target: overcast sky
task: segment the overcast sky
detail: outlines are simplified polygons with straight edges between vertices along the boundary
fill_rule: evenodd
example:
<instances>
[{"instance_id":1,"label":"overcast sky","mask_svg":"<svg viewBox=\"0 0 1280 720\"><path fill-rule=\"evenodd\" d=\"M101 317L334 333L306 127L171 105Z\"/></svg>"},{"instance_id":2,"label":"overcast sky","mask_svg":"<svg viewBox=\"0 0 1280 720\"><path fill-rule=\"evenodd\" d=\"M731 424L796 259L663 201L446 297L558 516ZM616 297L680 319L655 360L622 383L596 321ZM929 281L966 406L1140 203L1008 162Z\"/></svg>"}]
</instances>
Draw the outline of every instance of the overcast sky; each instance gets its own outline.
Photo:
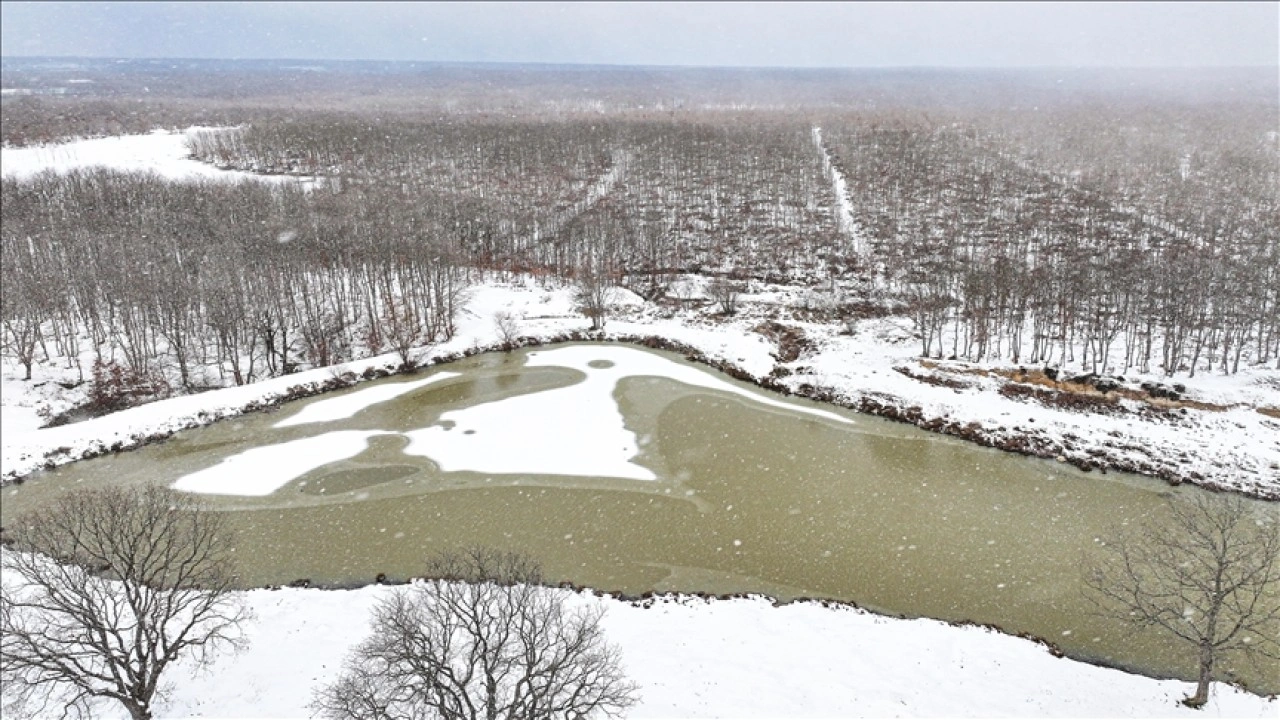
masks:
<instances>
[{"instance_id":1,"label":"overcast sky","mask_svg":"<svg viewBox=\"0 0 1280 720\"><path fill-rule=\"evenodd\" d=\"M1275 66L1280 63L1280 3L380 3L52 3L0 2L0 53L6 56L159 57L258 59L348 59L656 65L822 67L982 67L1103 66L1114 67Z\"/></svg>"}]
</instances>

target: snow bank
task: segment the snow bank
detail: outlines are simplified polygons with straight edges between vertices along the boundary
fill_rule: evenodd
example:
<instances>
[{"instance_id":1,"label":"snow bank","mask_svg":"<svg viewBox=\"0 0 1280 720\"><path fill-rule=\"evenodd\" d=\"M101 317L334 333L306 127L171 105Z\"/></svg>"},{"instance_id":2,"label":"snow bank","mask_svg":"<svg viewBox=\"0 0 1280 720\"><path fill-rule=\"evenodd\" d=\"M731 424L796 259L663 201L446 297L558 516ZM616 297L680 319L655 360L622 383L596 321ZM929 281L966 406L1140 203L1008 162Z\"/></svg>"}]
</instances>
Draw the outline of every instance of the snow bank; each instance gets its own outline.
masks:
<instances>
[{"instance_id":1,"label":"snow bank","mask_svg":"<svg viewBox=\"0 0 1280 720\"><path fill-rule=\"evenodd\" d=\"M812 347L793 363L779 363L774 342L753 329L797 301L799 290L775 286L745 297L739 315L729 320L709 317L698 309L675 310L647 303L621 308L600 337L655 337L697 349L709 360L730 365L759 380L784 370L780 383L798 392L808 385L854 406L863 398L919 411L919 425L934 419L978 428L996 438L1031 439L1068 460L1098 461L1107 458L1183 478L1271 497L1280 495L1280 422L1253 409L1251 405L1280 407L1280 372L1251 368L1233 376L1178 377L1190 399L1236 405L1220 411L1192 409L1179 416L1152 417L1131 412L1114 416L1071 411L1000 395L998 380L979 371L992 367L944 362L967 387L955 388L930 384L897 371L904 367L929 375L916 356L918 347L906 318L885 318L856 322L852 336L833 325L787 321L807 337ZM395 352L380 356L234 388L164 400L97 419L51 429L34 429L34 411L57 386L47 381L71 373L37 363L35 383L15 380L16 366L6 362L3 400L6 421L0 460L5 478L27 474L48 462L67 462L89 450L132 445L134 437L169 433L272 402L298 388L322 384L338 373L395 368L400 362ZM545 286L526 279L513 283L488 282L472 288L461 308L455 338L424 353L424 360L500 344L493 317L500 311L513 315L524 337L547 338L587 329L589 322L574 310L572 289L561 285ZM666 369L644 368L644 373L663 375L713 389L741 394L737 386L673 363ZM643 472L628 461L636 452L624 435L611 435L614 477L637 477ZM500 426L497 418L465 417L477 434L466 441L478 449L482 429ZM333 402L326 414L360 410L354 394L315 403ZM448 467L464 468L463 456L433 448ZM558 356L584 372L597 372L568 354ZM472 468L505 473L492 458ZM758 402L777 403L772 397L752 394ZM514 411L533 412L516 404Z\"/></svg>"},{"instance_id":2,"label":"snow bank","mask_svg":"<svg viewBox=\"0 0 1280 720\"><path fill-rule=\"evenodd\" d=\"M447 412L434 425L403 433L390 430L328 432L321 435L256 448L234 455L211 467L180 478L172 487L192 493L259 496L271 494L300 476L326 464L354 457L365 449L369 436L396 434L409 438L404 453L426 457L445 471L470 471L491 474L557 475L655 480L654 472L634 462L641 449L637 438L627 427L614 395L619 382L626 377L660 377L704 389L725 393L786 412L797 412L840 423L851 422L835 413L793 405L726 382L707 372L637 349L613 346L571 346L530 353L526 366L576 369L586 379L567 387L526 394ZM454 372L441 372L418 381L380 385L312 403L272 427L282 428L343 419L378 403L391 400L427 386L461 376Z\"/></svg>"},{"instance_id":3,"label":"snow bank","mask_svg":"<svg viewBox=\"0 0 1280 720\"><path fill-rule=\"evenodd\" d=\"M800 407L724 382L708 372L636 349L616 346L571 346L529 353L527 367L565 367L584 373L585 380L567 387L531 393L442 414L441 424L406 433L411 440L404 452L429 457L445 471L465 470L493 474L539 474L655 480L654 472L634 462L641 449L634 433L627 429L613 394L622 378L641 376L659 377L710 390L728 393L760 404L843 423L851 422L834 413Z\"/></svg>"},{"instance_id":4,"label":"snow bank","mask_svg":"<svg viewBox=\"0 0 1280 720\"><path fill-rule=\"evenodd\" d=\"M640 701L626 716L633 718L969 717L1212 717L1275 718L1280 702L1215 683L1209 704L1197 712L1178 703L1195 687L1192 683L1154 679L1053 656L1045 646L976 626L955 626L933 620L888 618L843 605L801 602L778 606L760 596L720 600L667 594L635 602L567 590L555 590L569 607L601 607L604 637L619 648L627 676L639 686ZM375 585L352 590L264 589L239 592L253 615L244 627L248 646L241 653L220 655L211 667L197 671L188 658L177 662L161 680L167 694L155 704L157 718L307 718L313 691L335 679L349 650L366 636L371 609L396 589ZM113 720L128 716L116 703L103 701L93 708L92 717Z\"/></svg>"},{"instance_id":5,"label":"snow bank","mask_svg":"<svg viewBox=\"0 0 1280 720\"><path fill-rule=\"evenodd\" d=\"M566 387L526 394L444 413L440 424L406 433L410 440L404 453L429 457L444 471L466 470L495 474L540 474L656 480L654 472L633 462L640 450L635 434L627 429L612 392L623 374L610 358L618 357L617 348L584 348L590 352L584 356L564 355L568 363L542 357L538 367L566 366L585 371L585 380ZM589 362L610 363L611 368L590 367Z\"/></svg>"},{"instance_id":6,"label":"snow bank","mask_svg":"<svg viewBox=\"0 0 1280 720\"><path fill-rule=\"evenodd\" d=\"M589 379L598 378L602 390L606 387L610 398L619 380L626 377L648 376L664 378L696 387L727 393L744 399L788 412L798 412L840 423L852 423L848 419L835 413L799 406L781 401L761 392L746 389L722 380L703 369L674 362L664 357L633 348L613 346L571 346L529 353L528 367L567 367L586 373ZM609 364L605 366L592 365L602 361Z\"/></svg>"}]
</instances>

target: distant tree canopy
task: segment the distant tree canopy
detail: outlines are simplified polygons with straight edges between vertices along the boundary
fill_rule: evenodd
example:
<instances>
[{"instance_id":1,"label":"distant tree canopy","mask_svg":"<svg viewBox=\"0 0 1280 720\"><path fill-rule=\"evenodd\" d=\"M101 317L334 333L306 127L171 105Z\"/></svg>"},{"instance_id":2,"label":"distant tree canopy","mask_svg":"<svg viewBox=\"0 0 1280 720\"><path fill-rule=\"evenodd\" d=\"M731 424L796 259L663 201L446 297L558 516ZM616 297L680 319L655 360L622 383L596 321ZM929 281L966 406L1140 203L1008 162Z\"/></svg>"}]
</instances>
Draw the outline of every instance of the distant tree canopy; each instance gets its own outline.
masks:
<instances>
[{"instance_id":1,"label":"distant tree canopy","mask_svg":"<svg viewBox=\"0 0 1280 720\"><path fill-rule=\"evenodd\" d=\"M181 385L242 383L304 365L330 365L358 352L401 351L451 336L458 294L479 271L530 272L573 280L594 266L646 298L660 298L675 274L698 273L739 282L750 278L812 286L835 281L877 289L876 301L909 310L925 356L1075 366L1087 371L1235 372L1245 365L1280 361L1280 142L1274 129L1275 103L1049 102L1020 110L996 91L988 107L911 86L896 96L874 82L878 99L798 107L657 101L637 80L589 81L607 102L573 100L558 74L515 80L504 112L490 112L504 84L484 91L466 73L437 77L448 92L420 102L396 84L355 68L344 80L282 79L303 94L291 111L269 110L270 93L255 79L240 93L195 97L173 84L137 116L178 119L239 108L247 126L192 134L194 157L224 168L321 179L313 183L176 183L103 171L3 181L3 298L0 321L6 352L27 368L41 356L78 357L86 336L100 361L145 377L161 357ZM119 99L97 95L79 99L35 97L5 99L6 119L55 127L58 112L119 115ZM362 111L334 112L335 100L367 81L380 102ZM734 96L704 78L678 92L702 88L709 98ZM846 89L871 80L814 76Z\"/></svg>"},{"instance_id":2,"label":"distant tree canopy","mask_svg":"<svg viewBox=\"0 0 1280 720\"><path fill-rule=\"evenodd\" d=\"M995 130L891 116L868 117L826 133L855 200L859 225L868 235L885 284L912 306L925 355L1078 366L1093 373L1161 369L1166 373L1207 371L1237 372L1242 362L1267 363L1280 358L1280 229L1272 219L1280 214L1280 178L1273 169L1280 156L1275 136L1256 126L1227 140L1195 124L1183 134L1162 131L1160 116L1146 118L1145 135L1101 120L1072 115L1047 128L1031 114L1009 118Z\"/></svg>"}]
</instances>

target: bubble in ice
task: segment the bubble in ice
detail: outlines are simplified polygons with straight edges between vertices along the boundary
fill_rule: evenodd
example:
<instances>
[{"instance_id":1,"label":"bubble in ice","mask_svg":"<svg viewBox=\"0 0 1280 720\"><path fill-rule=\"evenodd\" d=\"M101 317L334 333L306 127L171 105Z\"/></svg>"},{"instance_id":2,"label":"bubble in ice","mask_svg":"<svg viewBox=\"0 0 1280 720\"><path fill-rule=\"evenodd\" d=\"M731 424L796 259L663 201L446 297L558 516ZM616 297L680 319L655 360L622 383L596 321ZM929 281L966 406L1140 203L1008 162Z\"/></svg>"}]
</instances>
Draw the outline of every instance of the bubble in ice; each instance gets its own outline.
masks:
<instances>
[{"instance_id":1,"label":"bubble in ice","mask_svg":"<svg viewBox=\"0 0 1280 720\"><path fill-rule=\"evenodd\" d=\"M281 244L286 244L296 239L298 232L293 229L287 229L277 234L276 241Z\"/></svg>"}]
</instances>

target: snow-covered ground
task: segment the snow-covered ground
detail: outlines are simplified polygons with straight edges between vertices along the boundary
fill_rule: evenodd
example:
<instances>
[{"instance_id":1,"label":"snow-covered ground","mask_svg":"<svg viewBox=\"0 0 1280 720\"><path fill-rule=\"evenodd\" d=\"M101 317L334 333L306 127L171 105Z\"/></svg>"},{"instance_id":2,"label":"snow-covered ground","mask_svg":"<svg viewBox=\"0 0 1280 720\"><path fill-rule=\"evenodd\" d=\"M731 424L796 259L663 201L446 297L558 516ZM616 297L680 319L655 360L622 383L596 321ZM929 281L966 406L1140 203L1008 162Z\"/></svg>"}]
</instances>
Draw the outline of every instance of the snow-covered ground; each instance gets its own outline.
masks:
<instances>
[{"instance_id":1,"label":"snow-covered ground","mask_svg":"<svg viewBox=\"0 0 1280 720\"><path fill-rule=\"evenodd\" d=\"M642 608L618 601L578 599L609 604L607 635L621 645L631 676L642 686L643 700L634 717L973 716L1192 716L1176 700L1190 690L1186 683L1159 681L1058 658L1036 643L977 628L958 628L928 620L895 620L848 609L802 604L775 608L765 600L706 601L685 598ZM839 324L802 322L792 310L807 303L805 288L759 287L742 298L742 312L729 320L714 315L712 306L655 305L619 288L604 338L657 337L697 349L711 362L729 365L759 380L772 376L794 391L810 386L851 405L867 399L901 408L918 408L917 425L936 419L958 427L977 425L990 437L1029 437L1064 458L1098 460L1098 453L1266 496L1280 497L1280 423L1256 409L1280 406L1280 379L1274 370L1251 369L1234 376L1179 377L1189 398L1224 409L1190 409L1181 416L1103 415L1052 408L997 393L1001 380L964 363L921 364L909 321L897 317L856 322L848 335ZM179 675L166 715L218 717L303 717L311 689L332 677L347 649L360 638L369 606L385 587L349 591L255 590L246 595L258 613L248 653L192 680ZM36 363L33 381L22 381L20 368L7 357L2 368L0 470L6 480L58 463L240 413L329 383L340 374L395 367L401 358L388 354L237 387L163 400L85 422L39 430L41 411L66 409L84 390L62 388L78 374L60 362ZM572 289L523 279L510 283L488 282L472 288L462 306L454 339L422 352L423 361L500 344L494 318L501 311L516 317L521 337L552 338L590 326L574 307ZM152 156L153 167L212 169L177 156L172 133L118 138L114 158ZM1221 686L1206 712L1214 715L1276 717L1277 703ZM802 334L811 343L795 361L779 363L777 342L759 328L772 319ZM4 171L88 156L92 141L81 141L72 152L18 160L4 148ZM916 375L964 380L965 387L948 387L911 378L895 368L906 368ZM140 143L136 155L117 151L128 143ZM351 407L332 405L329 412L349 412Z\"/></svg>"},{"instance_id":2,"label":"snow-covered ground","mask_svg":"<svg viewBox=\"0 0 1280 720\"><path fill-rule=\"evenodd\" d=\"M225 171L191 158L187 142L188 133L220 129L194 127L182 132L157 130L149 134L119 136L79 140L72 142L30 147L0 147L0 175L19 179L28 178L46 170L62 173L81 169L103 168L126 172L153 172L168 180L225 180L258 179L273 181L298 182L298 177L264 176L235 171Z\"/></svg>"},{"instance_id":3,"label":"snow-covered ground","mask_svg":"<svg viewBox=\"0 0 1280 720\"><path fill-rule=\"evenodd\" d=\"M981 717L1275 717L1280 702L1216 683L1205 708L1192 711L1179 703L1193 687L1191 683L1155 679L1056 656L1047 646L977 626L953 625L934 620L890 618L845 605L804 601L779 605L762 596L714 599L685 595L659 595L636 600L567 589L552 589L569 608L601 608L604 638L619 649L625 675L638 686L639 701L627 715L634 718ZM251 613L243 628L248 644L238 652L226 650L200 668L189 655L165 672L155 707L156 718L305 718L314 692L334 680L348 652L368 634L370 609L397 589L376 585L350 590L279 588L236 592ZM91 707L91 718L127 718L116 702L104 700ZM0 686L6 717L25 717L12 704Z\"/></svg>"},{"instance_id":4,"label":"snow-covered ground","mask_svg":"<svg viewBox=\"0 0 1280 720\"><path fill-rule=\"evenodd\" d=\"M641 702L628 713L629 718L1003 717L1275 717L1280 703L1216 684L1211 702L1200 712L1177 703L1194 688L1188 682L1162 681L1053 656L1045 646L978 627L955 627L936 621L887 618L847 607L800 603L777 606L762 598L719 600L672 596L634 603L565 591L571 603L603 603L605 638L619 646L628 677L640 686ZM306 706L316 688L333 679L347 651L366 635L369 609L391 589L375 585L357 590L330 591L310 589L255 590L245 594L256 616L251 625L251 646L239 656L224 658L199 676L180 666L172 672L174 691L167 702L158 706L158 717L301 718L311 715ZM114 708L100 717L125 717Z\"/></svg>"}]
</instances>

